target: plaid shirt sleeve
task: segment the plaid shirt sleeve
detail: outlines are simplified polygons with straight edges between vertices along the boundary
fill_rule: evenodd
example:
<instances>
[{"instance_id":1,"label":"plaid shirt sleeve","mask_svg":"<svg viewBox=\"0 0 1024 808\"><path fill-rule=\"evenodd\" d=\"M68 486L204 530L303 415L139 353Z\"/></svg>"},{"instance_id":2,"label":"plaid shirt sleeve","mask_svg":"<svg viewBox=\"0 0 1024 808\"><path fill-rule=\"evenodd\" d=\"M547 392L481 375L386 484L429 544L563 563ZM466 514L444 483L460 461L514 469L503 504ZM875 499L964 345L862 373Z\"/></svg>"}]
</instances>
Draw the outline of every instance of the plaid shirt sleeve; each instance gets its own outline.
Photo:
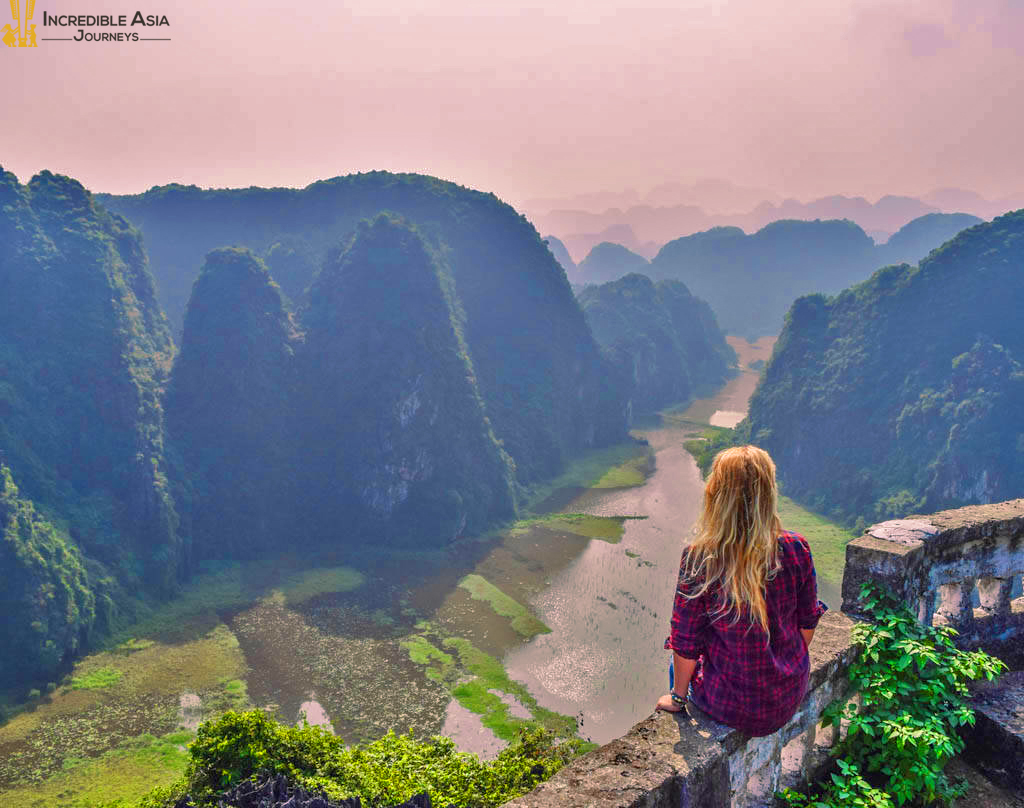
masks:
<instances>
[{"instance_id":1,"label":"plaid shirt sleeve","mask_svg":"<svg viewBox=\"0 0 1024 808\"><path fill-rule=\"evenodd\" d=\"M816 574L808 541L798 534L791 534L800 538L797 546L800 559L805 571L805 576L802 584L797 594L797 610L798 628L803 629L815 629L822 615L829 607L817 598L817 591Z\"/></svg>"},{"instance_id":2,"label":"plaid shirt sleeve","mask_svg":"<svg viewBox=\"0 0 1024 808\"><path fill-rule=\"evenodd\" d=\"M693 589L693 582L685 579L681 572L677 587L670 624L671 633L665 644L666 649L670 649L687 659L697 659L706 649L705 637L709 624L706 603L706 593L696 598L686 597Z\"/></svg>"}]
</instances>

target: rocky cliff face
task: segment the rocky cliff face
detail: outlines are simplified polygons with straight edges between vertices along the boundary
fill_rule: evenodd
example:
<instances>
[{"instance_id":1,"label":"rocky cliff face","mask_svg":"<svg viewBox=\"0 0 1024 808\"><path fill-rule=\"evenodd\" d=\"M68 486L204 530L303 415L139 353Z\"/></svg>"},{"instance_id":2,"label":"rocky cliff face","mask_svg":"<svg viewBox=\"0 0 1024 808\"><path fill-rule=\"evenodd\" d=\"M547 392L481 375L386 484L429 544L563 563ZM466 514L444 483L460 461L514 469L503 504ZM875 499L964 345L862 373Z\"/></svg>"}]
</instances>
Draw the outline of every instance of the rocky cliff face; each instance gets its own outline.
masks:
<instances>
[{"instance_id":1,"label":"rocky cliff face","mask_svg":"<svg viewBox=\"0 0 1024 808\"><path fill-rule=\"evenodd\" d=\"M24 186L0 171L0 459L13 476L4 485L4 550L9 569L23 570L28 589L13 591L6 635L25 655L0 681L27 681L52 672L90 633L115 624L143 598L171 594L199 558L252 556L302 542L440 544L513 514L519 488L554 474L573 451L625 437L627 400L612 366L602 358L561 268L528 222L494 197L428 178L377 173L317 184L304 191L203 192L174 186L132 201L152 231L169 278L193 286L178 358L156 296L139 233L124 218L106 211L78 182L44 172ZM298 324L260 257L246 249L217 246L252 240L289 279ZM53 604L30 608L33 596L56 588L69 593ZM391 214L360 225L361 215L403 209L416 224ZM309 283L315 255L322 272Z\"/></svg>"},{"instance_id":2,"label":"rocky cliff face","mask_svg":"<svg viewBox=\"0 0 1024 808\"><path fill-rule=\"evenodd\" d=\"M856 225L848 221L790 221L776 221L750 236L736 227L721 227L675 240L666 244L652 261L648 273L652 278L681 280L697 296L709 302L726 332L753 337L778 333L786 311L796 297L812 292L833 293L864 277L876 266L874 242Z\"/></svg>"},{"instance_id":3,"label":"rocky cliff face","mask_svg":"<svg viewBox=\"0 0 1024 808\"><path fill-rule=\"evenodd\" d=\"M603 284L633 273L646 273L649 263L647 259L619 244L608 242L602 242L593 247L577 268L578 282L584 284Z\"/></svg>"},{"instance_id":4,"label":"rocky cliff face","mask_svg":"<svg viewBox=\"0 0 1024 808\"><path fill-rule=\"evenodd\" d=\"M44 172L22 187L11 174L0 174L0 241L9 246L0 257L0 360L4 381L0 398L0 445L26 496L70 520L72 537L85 552L112 566L144 564L146 578L164 588L173 588L181 549L176 531L176 517L167 488L162 450L162 413L159 396L174 350L167 324L157 304L140 237L124 220L101 209L79 182Z\"/></svg>"},{"instance_id":5,"label":"rocky cliff face","mask_svg":"<svg viewBox=\"0 0 1024 808\"><path fill-rule=\"evenodd\" d=\"M1024 300L1024 210L967 229L916 266L893 266L878 271L867 281L832 298L810 296L796 301L761 382L750 403L750 437L774 454L786 492L850 519L861 515L868 522L905 514L1011 498L1024 491L1024 436L1018 415L1024 410L1024 378L1018 360L1024 353L1024 334L1017 323Z\"/></svg>"}]
</instances>

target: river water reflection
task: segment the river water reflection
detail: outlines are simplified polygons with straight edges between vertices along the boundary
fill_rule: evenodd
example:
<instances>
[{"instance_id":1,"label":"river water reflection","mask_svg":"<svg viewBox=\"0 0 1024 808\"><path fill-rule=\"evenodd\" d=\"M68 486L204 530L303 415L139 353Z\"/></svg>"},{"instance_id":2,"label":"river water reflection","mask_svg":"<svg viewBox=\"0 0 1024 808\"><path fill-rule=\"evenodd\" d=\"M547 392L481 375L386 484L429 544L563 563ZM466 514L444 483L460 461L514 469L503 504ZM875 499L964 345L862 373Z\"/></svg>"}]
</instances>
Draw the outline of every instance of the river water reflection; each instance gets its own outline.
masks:
<instances>
[{"instance_id":1,"label":"river water reflection","mask_svg":"<svg viewBox=\"0 0 1024 808\"><path fill-rule=\"evenodd\" d=\"M529 604L552 631L510 652L504 660L509 676L524 683L542 706L580 718L582 735L600 744L625 733L635 722L652 711L656 699L666 688L667 653L660 647L667 632L681 548L689 536L698 511L703 485L698 468L682 445L683 429L672 427L637 431L655 448L657 465L654 473L642 487L604 492L589 491L566 508L598 515L641 514L648 518L628 521L620 544L592 541L574 563L553 578L549 587Z\"/></svg>"},{"instance_id":2,"label":"river water reflection","mask_svg":"<svg viewBox=\"0 0 1024 808\"><path fill-rule=\"evenodd\" d=\"M633 432L649 442L656 454L656 469L643 486L609 491L588 490L564 506L563 510L605 515L641 514L645 519L627 521L621 544L591 542L574 562L554 576L547 588L530 601L530 606L553 631L511 650L504 659L509 676L526 684L542 706L579 717L582 735L600 744L619 736L652 711L656 700L667 688L668 653L661 647L667 634L681 549L691 536L703 495L703 481L694 460L682 446L686 435L694 431L693 422L709 423L726 411L732 426L745 415L746 405L758 379L756 372L746 370L713 398L697 401L681 417L660 419ZM773 340L764 340L754 345L734 343L744 363L769 356Z\"/></svg>"}]
</instances>

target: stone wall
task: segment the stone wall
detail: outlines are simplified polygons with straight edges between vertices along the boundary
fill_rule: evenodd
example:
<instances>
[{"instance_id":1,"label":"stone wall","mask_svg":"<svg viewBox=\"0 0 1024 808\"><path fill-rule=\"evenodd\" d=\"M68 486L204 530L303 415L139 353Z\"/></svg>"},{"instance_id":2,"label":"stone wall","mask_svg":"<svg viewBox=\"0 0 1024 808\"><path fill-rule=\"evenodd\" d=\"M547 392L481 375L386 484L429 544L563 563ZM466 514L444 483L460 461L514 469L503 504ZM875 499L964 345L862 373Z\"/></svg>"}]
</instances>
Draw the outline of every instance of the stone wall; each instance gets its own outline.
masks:
<instances>
[{"instance_id":1,"label":"stone wall","mask_svg":"<svg viewBox=\"0 0 1024 808\"><path fill-rule=\"evenodd\" d=\"M854 655L849 636L853 622L841 613L829 612L822 617L810 648L811 668L807 697L790 723L773 735L756 739L714 721L690 704L682 713L657 713L636 725L625 736L587 754L526 795L507 804L508 808L689 808L740 808L761 803L780 786L797 782L826 756L826 750L835 742L834 731L817 728L821 712L834 699L846 695L846 672Z\"/></svg>"},{"instance_id":2,"label":"stone wall","mask_svg":"<svg viewBox=\"0 0 1024 808\"><path fill-rule=\"evenodd\" d=\"M876 524L847 546L847 559L843 582L843 612L857 616L859 609L857 598L862 582L869 579L883 582L910 605L923 623L951 625L959 631L958 646L965 648L982 648L1009 661L1013 667L1019 666L1024 635L1024 598L1011 599L1014 583L1024 571L1024 498L1001 503L973 506Z\"/></svg>"}]
</instances>

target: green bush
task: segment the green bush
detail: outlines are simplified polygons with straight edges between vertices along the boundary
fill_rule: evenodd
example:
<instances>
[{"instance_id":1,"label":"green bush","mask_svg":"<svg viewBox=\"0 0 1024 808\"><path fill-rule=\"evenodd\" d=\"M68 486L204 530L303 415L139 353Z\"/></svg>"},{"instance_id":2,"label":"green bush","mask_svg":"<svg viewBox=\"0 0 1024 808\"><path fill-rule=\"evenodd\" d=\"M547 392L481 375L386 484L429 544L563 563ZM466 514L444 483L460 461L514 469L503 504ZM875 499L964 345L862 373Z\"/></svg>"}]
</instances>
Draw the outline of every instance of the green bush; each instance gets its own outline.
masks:
<instances>
[{"instance_id":1,"label":"green bush","mask_svg":"<svg viewBox=\"0 0 1024 808\"><path fill-rule=\"evenodd\" d=\"M838 728L843 718L849 722L846 738L836 747L838 769L817 800L788 789L779 796L788 804L802 808L884 808L895 805L947 803L966 792L963 784L952 784L942 772L947 762L964 748L956 728L975 722L973 710L966 704L967 681L994 677L1007 667L1003 662L981 651L967 652L957 649L952 638L958 633L950 627L921 625L901 601L867 581L859 594L874 623L859 623L850 632L859 653L850 670L850 681L863 700L860 707L853 701L836 701L824 712L822 724Z\"/></svg>"},{"instance_id":2,"label":"green bush","mask_svg":"<svg viewBox=\"0 0 1024 808\"><path fill-rule=\"evenodd\" d=\"M228 712L215 721L203 724L189 748L189 762L183 779L174 786L153 791L141 802L141 808L166 808L188 793L198 806L215 806L222 791L259 774L283 773L293 782L335 800L357 796L370 807L399 804L417 793L428 792L434 804L489 808L498 806L535 787L580 753L582 742L573 739L555 745L553 734L542 729L526 731L493 761L483 763L476 755L458 752L450 739L438 736L426 741L415 740L411 734L397 735L392 732L370 743L348 747L340 738L317 726L288 727L259 711Z\"/></svg>"}]
</instances>

